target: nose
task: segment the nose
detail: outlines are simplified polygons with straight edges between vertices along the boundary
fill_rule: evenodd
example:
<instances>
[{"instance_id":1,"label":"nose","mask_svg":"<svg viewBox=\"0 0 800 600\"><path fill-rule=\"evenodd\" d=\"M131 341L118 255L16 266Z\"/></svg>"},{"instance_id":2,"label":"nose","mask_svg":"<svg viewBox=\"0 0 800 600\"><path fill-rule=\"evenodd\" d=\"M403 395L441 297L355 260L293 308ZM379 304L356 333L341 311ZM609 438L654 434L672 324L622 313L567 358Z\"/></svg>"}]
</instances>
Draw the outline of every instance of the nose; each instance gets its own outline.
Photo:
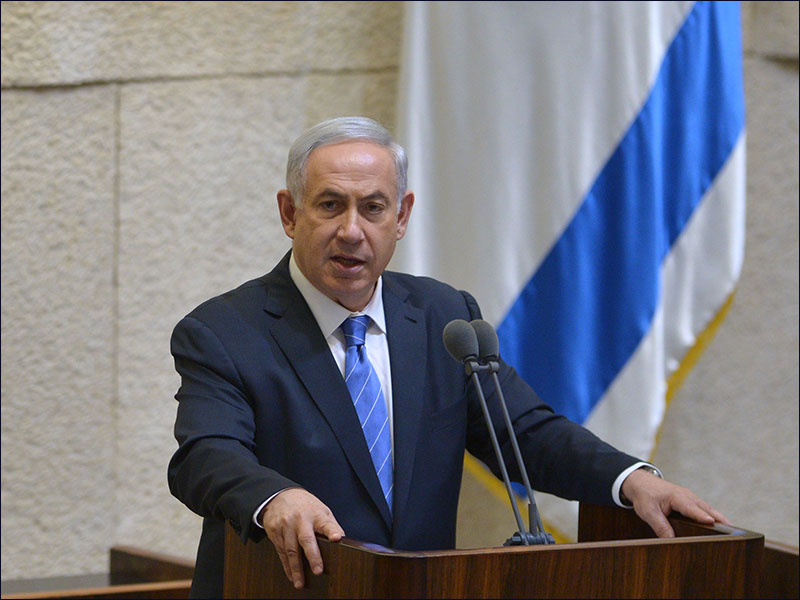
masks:
<instances>
[{"instance_id":1,"label":"nose","mask_svg":"<svg viewBox=\"0 0 800 600\"><path fill-rule=\"evenodd\" d=\"M361 222L361 217L356 208L352 208L342 213L341 218L337 232L337 237L343 242L349 244L356 244L362 241L364 234Z\"/></svg>"}]
</instances>

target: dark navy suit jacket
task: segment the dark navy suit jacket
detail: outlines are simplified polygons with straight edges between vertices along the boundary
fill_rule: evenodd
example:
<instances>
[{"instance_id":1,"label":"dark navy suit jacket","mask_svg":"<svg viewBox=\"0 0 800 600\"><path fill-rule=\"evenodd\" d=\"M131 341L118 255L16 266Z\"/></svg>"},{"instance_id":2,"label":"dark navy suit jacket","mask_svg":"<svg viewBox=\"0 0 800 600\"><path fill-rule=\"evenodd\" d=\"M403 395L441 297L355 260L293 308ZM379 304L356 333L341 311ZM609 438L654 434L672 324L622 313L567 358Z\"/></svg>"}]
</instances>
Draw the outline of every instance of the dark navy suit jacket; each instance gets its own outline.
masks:
<instances>
[{"instance_id":1,"label":"dark navy suit jacket","mask_svg":"<svg viewBox=\"0 0 800 600\"><path fill-rule=\"evenodd\" d=\"M457 507L465 448L499 473L482 413L462 366L449 355L442 344L442 331L450 320L481 318L478 306L470 295L434 280L389 272L384 273L383 297L392 376L394 428L394 510L390 516L346 385L313 315L289 276L288 253L272 272L200 305L175 327L171 347L181 382L175 434L180 446L169 464L168 479L173 494L204 519L192 595L222 597L224 523L228 520L244 539L260 540L265 533L251 521L254 511L267 498L285 487L301 485L329 506L348 537L402 549L441 549L454 547ZM553 413L511 367L503 363L499 376L533 487L568 498L610 505L613 480L637 460L610 447L583 428ZM514 458L490 382L486 383L487 401L494 409L495 427L506 457ZM516 466L508 464L510 474L520 480Z\"/></svg>"}]
</instances>

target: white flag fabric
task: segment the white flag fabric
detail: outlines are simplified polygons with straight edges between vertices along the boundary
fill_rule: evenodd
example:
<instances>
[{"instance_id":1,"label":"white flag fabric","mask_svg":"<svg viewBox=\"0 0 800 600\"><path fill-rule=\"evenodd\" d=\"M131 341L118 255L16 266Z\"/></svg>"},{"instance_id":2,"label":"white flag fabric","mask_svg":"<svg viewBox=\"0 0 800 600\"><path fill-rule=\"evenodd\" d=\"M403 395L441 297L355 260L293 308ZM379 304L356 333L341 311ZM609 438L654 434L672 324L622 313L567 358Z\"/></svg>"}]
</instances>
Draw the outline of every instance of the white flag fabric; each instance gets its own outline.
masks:
<instances>
[{"instance_id":1,"label":"white flag fabric","mask_svg":"<svg viewBox=\"0 0 800 600\"><path fill-rule=\"evenodd\" d=\"M397 138L409 151L409 185L417 199L406 238L399 244L391 268L438 278L475 294L487 319L498 328L501 354L555 410L584 425L620 449L646 459L651 455L665 409L666 381L732 293L740 272L744 252L745 126L739 3L733 2L407 2ZM574 527L575 506L537 497L546 520L569 537Z\"/></svg>"}]
</instances>

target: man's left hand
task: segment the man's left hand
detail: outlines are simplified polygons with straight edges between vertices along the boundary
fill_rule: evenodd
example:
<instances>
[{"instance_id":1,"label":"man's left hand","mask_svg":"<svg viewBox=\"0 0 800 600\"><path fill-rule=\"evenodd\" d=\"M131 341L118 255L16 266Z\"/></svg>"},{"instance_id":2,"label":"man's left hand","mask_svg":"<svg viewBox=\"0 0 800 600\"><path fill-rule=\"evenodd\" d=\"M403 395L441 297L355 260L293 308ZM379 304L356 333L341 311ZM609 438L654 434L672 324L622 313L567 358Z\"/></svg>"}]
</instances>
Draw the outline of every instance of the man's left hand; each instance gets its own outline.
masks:
<instances>
[{"instance_id":1,"label":"man's left hand","mask_svg":"<svg viewBox=\"0 0 800 600\"><path fill-rule=\"evenodd\" d=\"M633 504L633 508L640 518L649 524L658 537L667 538L675 537L675 534L666 517L675 510L688 518L710 525L717 521L730 526L728 519L688 489L672 483L642 469L637 469L626 478L622 485L622 492Z\"/></svg>"}]
</instances>

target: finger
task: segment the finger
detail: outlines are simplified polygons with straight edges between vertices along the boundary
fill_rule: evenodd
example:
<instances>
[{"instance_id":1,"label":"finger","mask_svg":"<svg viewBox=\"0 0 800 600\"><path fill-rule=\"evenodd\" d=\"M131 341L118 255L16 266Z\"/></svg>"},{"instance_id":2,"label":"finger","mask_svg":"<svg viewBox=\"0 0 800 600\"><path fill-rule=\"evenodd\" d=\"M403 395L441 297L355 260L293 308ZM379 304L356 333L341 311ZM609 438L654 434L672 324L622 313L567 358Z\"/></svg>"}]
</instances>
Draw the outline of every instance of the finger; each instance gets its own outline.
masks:
<instances>
[{"instance_id":1,"label":"finger","mask_svg":"<svg viewBox=\"0 0 800 600\"><path fill-rule=\"evenodd\" d=\"M292 580L291 573L286 555L285 549L283 543L283 539L282 535L267 531L267 535L274 547L278 555L285 574L290 583Z\"/></svg>"},{"instance_id":2,"label":"finger","mask_svg":"<svg viewBox=\"0 0 800 600\"><path fill-rule=\"evenodd\" d=\"M322 520L319 524L315 524L314 530L319 533L326 536L327 539L334 542L339 541L344 537L345 533L344 531L332 515L329 519Z\"/></svg>"},{"instance_id":3,"label":"finger","mask_svg":"<svg viewBox=\"0 0 800 600\"><path fill-rule=\"evenodd\" d=\"M710 516L713 521L729 525L731 524L725 515L715 509L709 504L703 500L699 500L700 508L706 512Z\"/></svg>"},{"instance_id":4,"label":"finger","mask_svg":"<svg viewBox=\"0 0 800 600\"><path fill-rule=\"evenodd\" d=\"M727 525L733 525L730 521L725 515L718 511L712 508L710 512L717 522Z\"/></svg>"},{"instance_id":5,"label":"finger","mask_svg":"<svg viewBox=\"0 0 800 600\"><path fill-rule=\"evenodd\" d=\"M674 531L666 517L656 504L656 508L636 509L637 514L647 523L659 538L671 538L675 537Z\"/></svg>"},{"instance_id":6,"label":"finger","mask_svg":"<svg viewBox=\"0 0 800 600\"><path fill-rule=\"evenodd\" d=\"M323 572L323 564L316 538L313 528L308 524L303 523L301 526L298 536L298 540L308 561L313 574L318 575Z\"/></svg>"},{"instance_id":7,"label":"finger","mask_svg":"<svg viewBox=\"0 0 800 600\"><path fill-rule=\"evenodd\" d=\"M715 517L707 510L695 505L682 509L678 509L679 512L685 516L690 518L700 523L712 524L715 520Z\"/></svg>"},{"instance_id":8,"label":"finger","mask_svg":"<svg viewBox=\"0 0 800 600\"><path fill-rule=\"evenodd\" d=\"M683 515L701 523L712 524L717 520L717 516L725 517L713 509L709 504L693 495L686 498L680 498L675 504L674 508Z\"/></svg>"},{"instance_id":9,"label":"finger","mask_svg":"<svg viewBox=\"0 0 800 600\"><path fill-rule=\"evenodd\" d=\"M292 583L292 576L291 571L285 551L281 550L277 552L285 574L288 580Z\"/></svg>"},{"instance_id":10,"label":"finger","mask_svg":"<svg viewBox=\"0 0 800 600\"><path fill-rule=\"evenodd\" d=\"M703 508L707 516L707 523L712 524L715 522L721 523L727 525L731 524L725 515L716 510L709 506Z\"/></svg>"},{"instance_id":11,"label":"finger","mask_svg":"<svg viewBox=\"0 0 800 600\"><path fill-rule=\"evenodd\" d=\"M656 535L660 538L674 538L675 534L673 529L664 515L656 512L648 522Z\"/></svg>"},{"instance_id":12,"label":"finger","mask_svg":"<svg viewBox=\"0 0 800 600\"><path fill-rule=\"evenodd\" d=\"M338 525L334 524L326 524L322 529L321 533L326 536L329 541L336 542L340 541L345 535L344 531Z\"/></svg>"},{"instance_id":13,"label":"finger","mask_svg":"<svg viewBox=\"0 0 800 600\"><path fill-rule=\"evenodd\" d=\"M284 535L284 542L285 552L290 572L288 574L290 580L296 589L301 589L304 585L304 577L302 561L302 556L298 545L298 541L293 530L287 530Z\"/></svg>"}]
</instances>

